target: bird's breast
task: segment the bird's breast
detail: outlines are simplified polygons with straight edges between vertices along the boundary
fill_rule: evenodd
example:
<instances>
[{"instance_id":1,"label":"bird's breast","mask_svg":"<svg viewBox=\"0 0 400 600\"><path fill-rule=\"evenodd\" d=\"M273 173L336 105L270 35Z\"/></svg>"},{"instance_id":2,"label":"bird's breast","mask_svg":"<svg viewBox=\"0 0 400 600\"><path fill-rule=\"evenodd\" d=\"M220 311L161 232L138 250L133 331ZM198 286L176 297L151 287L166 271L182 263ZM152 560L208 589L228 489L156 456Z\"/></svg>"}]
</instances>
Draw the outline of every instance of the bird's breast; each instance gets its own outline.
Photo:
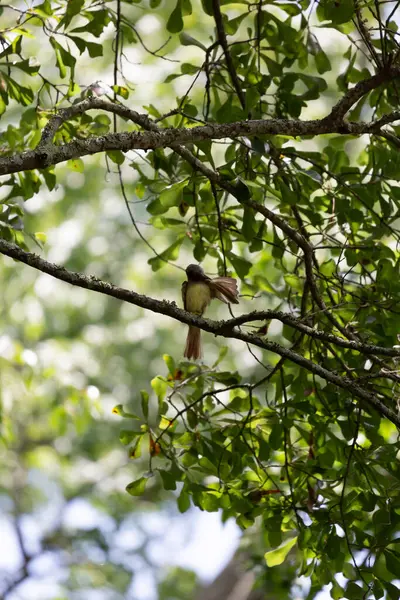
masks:
<instances>
[{"instance_id":1,"label":"bird's breast","mask_svg":"<svg viewBox=\"0 0 400 600\"><path fill-rule=\"evenodd\" d=\"M206 309L211 300L211 292L209 287L206 283L202 282L188 282L186 290L186 309L190 312L200 315L202 315Z\"/></svg>"}]
</instances>

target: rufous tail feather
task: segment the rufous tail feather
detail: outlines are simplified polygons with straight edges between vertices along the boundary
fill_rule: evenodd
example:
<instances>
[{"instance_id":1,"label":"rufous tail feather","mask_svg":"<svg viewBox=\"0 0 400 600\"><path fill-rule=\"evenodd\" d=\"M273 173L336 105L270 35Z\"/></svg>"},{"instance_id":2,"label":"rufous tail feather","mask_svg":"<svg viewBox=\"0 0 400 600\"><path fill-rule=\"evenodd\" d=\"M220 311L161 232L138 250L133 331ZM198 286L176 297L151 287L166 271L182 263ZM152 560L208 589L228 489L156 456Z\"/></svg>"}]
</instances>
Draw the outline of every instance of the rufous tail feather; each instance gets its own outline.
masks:
<instances>
[{"instance_id":1,"label":"rufous tail feather","mask_svg":"<svg viewBox=\"0 0 400 600\"><path fill-rule=\"evenodd\" d=\"M202 353L201 344L201 330L198 328L193 326L189 326L189 328L186 341L186 345L184 353L184 357L191 359L197 359L201 358Z\"/></svg>"}]
</instances>

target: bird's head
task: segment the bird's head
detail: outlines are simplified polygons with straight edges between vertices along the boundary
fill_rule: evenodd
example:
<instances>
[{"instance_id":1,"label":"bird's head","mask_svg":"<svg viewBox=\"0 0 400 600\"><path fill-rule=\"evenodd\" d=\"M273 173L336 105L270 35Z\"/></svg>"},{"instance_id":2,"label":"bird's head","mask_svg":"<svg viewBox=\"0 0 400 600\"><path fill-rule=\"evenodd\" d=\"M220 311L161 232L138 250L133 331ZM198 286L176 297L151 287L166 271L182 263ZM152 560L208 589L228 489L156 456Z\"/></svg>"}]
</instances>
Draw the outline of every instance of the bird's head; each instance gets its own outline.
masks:
<instances>
[{"instance_id":1,"label":"bird's head","mask_svg":"<svg viewBox=\"0 0 400 600\"><path fill-rule=\"evenodd\" d=\"M207 280L209 279L204 272L204 271L200 265L196 264L191 264L186 268L186 272L188 280L193 281L202 281Z\"/></svg>"}]
</instances>

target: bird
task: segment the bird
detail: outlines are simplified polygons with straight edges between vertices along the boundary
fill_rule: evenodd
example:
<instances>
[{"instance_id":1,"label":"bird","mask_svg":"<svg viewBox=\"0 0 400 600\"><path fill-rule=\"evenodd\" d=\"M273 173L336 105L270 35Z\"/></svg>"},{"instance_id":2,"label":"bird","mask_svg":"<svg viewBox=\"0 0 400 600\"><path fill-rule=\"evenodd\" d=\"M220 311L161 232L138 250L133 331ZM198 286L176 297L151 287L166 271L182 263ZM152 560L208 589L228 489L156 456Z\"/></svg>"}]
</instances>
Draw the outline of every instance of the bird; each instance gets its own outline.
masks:
<instances>
[{"instance_id":1,"label":"bird","mask_svg":"<svg viewBox=\"0 0 400 600\"><path fill-rule=\"evenodd\" d=\"M191 264L186 268L187 280L182 285L182 295L183 305L185 310L199 316L202 316L212 299L216 298L227 304L231 303L238 304L238 291L236 279L231 277L223 277L211 278L207 276L201 266L197 264ZM198 359L202 357L201 340L201 332L199 328L195 326L189 325L184 353L184 357L190 359Z\"/></svg>"}]
</instances>

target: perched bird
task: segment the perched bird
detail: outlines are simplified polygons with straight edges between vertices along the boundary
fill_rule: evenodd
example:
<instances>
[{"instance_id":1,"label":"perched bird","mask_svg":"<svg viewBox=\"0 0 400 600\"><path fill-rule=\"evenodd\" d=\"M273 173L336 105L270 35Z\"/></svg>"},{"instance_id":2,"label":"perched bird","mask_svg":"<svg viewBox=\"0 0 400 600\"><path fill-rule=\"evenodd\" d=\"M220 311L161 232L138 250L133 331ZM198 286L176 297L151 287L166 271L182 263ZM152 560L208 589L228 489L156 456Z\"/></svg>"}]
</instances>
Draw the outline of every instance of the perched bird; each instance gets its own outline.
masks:
<instances>
[{"instance_id":1,"label":"perched bird","mask_svg":"<svg viewBox=\"0 0 400 600\"><path fill-rule=\"evenodd\" d=\"M182 285L182 297L184 308L187 311L197 315L202 316L212 299L216 298L227 304L232 303L238 304L238 291L236 279L229 277L219 277L212 279L205 274L201 266L196 264L191 264L186 268L187 280ZM201 332L199 328L190 325L187 337L184 357L191 359L197 359L201 357Z\"/></svg>"}]
</instances>

